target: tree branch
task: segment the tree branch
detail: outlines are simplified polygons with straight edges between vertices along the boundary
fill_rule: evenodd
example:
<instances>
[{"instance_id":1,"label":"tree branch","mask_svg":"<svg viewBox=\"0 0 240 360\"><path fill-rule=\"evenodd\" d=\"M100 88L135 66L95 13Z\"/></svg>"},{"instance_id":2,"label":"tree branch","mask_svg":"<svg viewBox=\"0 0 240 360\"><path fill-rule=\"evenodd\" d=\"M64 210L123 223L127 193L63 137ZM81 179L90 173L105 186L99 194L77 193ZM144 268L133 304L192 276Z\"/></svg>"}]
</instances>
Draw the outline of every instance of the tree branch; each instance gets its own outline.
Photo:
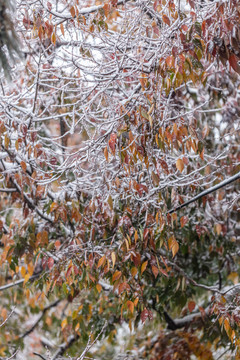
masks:
<instances>
[{"instance_id":1,"label":"tree branch","mask_svg":"<svg viewBox=\"0 0 240 360\"><path fill-rule=\"evenodd\" d=\"M188 201L182 204L176 208L171 210L166 213L169 214L170 214L183 208L201 198L231 183L239 179L240 179L240 172L238 172L238 173L231 177L208 189L202 192Z\"/></svg>"},{"instance_id":2,"label":"tree branch","mask_svg":"<svg viewBox=\"0 0 240 360\"><path fill-rule=\"evenodd\" d=\"M42 312L38 319L37 319L30 329L25 332L25 333L20 336L21 339L25 338L27 336L37 327L39 323L42 319L47 311L53 307L57 306L59 304L61 300L59 299L57 299L57 300L45 307Z\"/></svg>"}]
</instances>

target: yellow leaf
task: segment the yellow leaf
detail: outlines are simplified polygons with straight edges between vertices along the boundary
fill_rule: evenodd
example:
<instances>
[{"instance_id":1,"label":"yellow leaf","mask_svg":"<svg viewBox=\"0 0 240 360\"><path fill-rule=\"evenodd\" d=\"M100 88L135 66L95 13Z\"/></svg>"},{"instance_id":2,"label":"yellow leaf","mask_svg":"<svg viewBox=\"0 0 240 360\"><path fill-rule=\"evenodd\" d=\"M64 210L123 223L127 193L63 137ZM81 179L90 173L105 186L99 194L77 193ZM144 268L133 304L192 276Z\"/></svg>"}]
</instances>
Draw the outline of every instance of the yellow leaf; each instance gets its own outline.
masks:
<instances>
[{"instance_id":1,"label":"yellow leaf","mask_svg":"<svg viewBox=\"0 0 240 360\"><path fill-rule=\"evenodd\" d=\"M113 251L111 255L113 267L114 268L116 260L116 256L114 252Z\"/></svg>"},{"instance_id":2,"label":"yellow leaf","mask_svg":"<svg viewBox=\"0 0 240 360\"><path fill-rule=\"evenodd\" d=\"M26 268L22 266L21 269L21 274L24 279L26 272Z\"/></svg>"},{"instance_id":3,"label":"yellow leaf","mask_svg":"<svg viewBox=\"0 0 240 360\"><path fill-rule=\"evenodd\" d=\"M56 35L54 31L51 38L51 42L55 45L56 45Z\"/></svg>"},{"instance_id":4,"label":"yellow leaf","mask_svg":"<svg viewBox=\"0 0 240 360\"><path fill-rule=\"evenodd\" d=\"M222 229L222 228L221 224L216 224L215 226L215 230L218 236L219 234L220 236Z\"/></svg>"},{"instance_id":5,"label":"yellow leaf","mask_svg":"<svg viewBox=\"0 0 240 360\"><path fill-rule=\"evenodd\" d=\"M182 172L184 168L184 163L182 159L178 159L176 162L176 166L179 171Z\"/></svg>"},{"instance_id":6,"label":"yellow leaf","mask_svg":"<svg viewBox=\"0 0 240 360\"><path fill-rule=\"evenodd\" d=\"M66 318L62 321L61 326L61 328L64 329L66 327L67 323L67 318Z\"/></svg>"},{"instance_id":7,"label":"yellow leaf","mask_svg":"<svg viewBox=\"0 0 240 360\"><path fill-rule=\"evenodd\" d=\"M148 261L146 261L142 264L141 269L141 274L145 271L148 263Z\"/></svg>"},{"instance_id":8,"label":"yellow leaf","mask_svg":"<svg viewBox=\"0 0 240 360\"><path fill-rule=\"evenodd\" d=\"M239 280L238 279L238 274L237 272L233 272L229 274L227 278L233 282L233 284L236 284L234 285L238 284Z\"/></svg>"},{"instance_id":9,"label":"yellow leaf","mask_svg":"<svg viewBox=\"0 0 240 360\"><path fill-rule=\"evenodd\" d=\"M5 136L4 140L4 144L6 148L7 149L8 149L10 141L9 137L6 135Z\"/></svg>"},{"instance_id":10,"label":"yellow leaf","mask_svg":"<svg viewBox=\"0 0 240 360\"><path fill-rule=\"evenodd\" d=\"M102 286L99 284L97 284L96 287L97 291L100 293L102 289Z\"/></svg>"},{"instance_id":11,"label":"yellow leaf","mask_svg":"<svg viewBox=\"0 0 240 360\"><path fill-rule=\"evenodd\" d=\"M24 286L29 279L30 277L30 274L26 274L24 278L24 284L23 282Z\"/></svg>"},{"instance_id":12,"label":"yellow leaf","mask_svg":"<svg viewBox=\"0 0 240 360\"><path fill-rule=\"evenodd\" d=\"M64 36L64 27L62 23L60 25L60 29L63 36Z\"/></svg>"},{"instance_id":13,"label":"yellow leaf","mask_svg":"<svg viewBox=\"0 0 240 360\"><path fill-rule=\"evenodd\" d=\"M135 277L138 271L136 267L132 267L131 272L132 276Z\"/></svg>"},{"instance_id":14,"label":"yellow leaf","mask_svg":"<svg viewBox=\"0 0 240 360\"><path fill-rule=\"evenodd\" d=\"M132 301L128 300L127 302L127 306L131 313L133 314L134 310L134 303Z\"/></svg>"}]
</instances>

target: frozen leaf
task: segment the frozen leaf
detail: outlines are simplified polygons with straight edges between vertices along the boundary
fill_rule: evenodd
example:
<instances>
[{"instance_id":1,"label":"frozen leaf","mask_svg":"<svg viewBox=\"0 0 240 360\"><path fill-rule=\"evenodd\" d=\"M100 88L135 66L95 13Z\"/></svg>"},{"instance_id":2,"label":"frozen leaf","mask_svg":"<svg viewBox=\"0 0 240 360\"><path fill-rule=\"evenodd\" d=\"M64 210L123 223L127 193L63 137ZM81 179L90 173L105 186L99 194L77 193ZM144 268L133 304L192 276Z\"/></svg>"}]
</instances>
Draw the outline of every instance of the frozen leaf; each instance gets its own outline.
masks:
<instances>
[{"instance_id":1,"label":"frozen leaf","mask_svg":"<svg viewBox=\"0 0 240 360\"><path fill-rule=\"evenodd\" d=\"M26 172L27 168L27 166L25 162L23 161L22 160L20 164L24 172Z\"/></svg>"},{"instance_id":2,"label":"frozen leaf","mask_svg":"<svg viewBox=\"0 0 240 360\"><path fill-rule=\"evenodd\" d=\"M64 34L64 27L62 23L60 25L60 29L63 36L64 36L65 32Z\"/></svg>"},{"instance_id":3,"label":"frozen leaf","mask_svg":"<svg viewBox=\"0 0 240 360\"><path fill-rule=\"evenodd\" d=\"M176 166L179 171L182 172L184 168L184 163L182 159L178 159L176 162Z\"/></svg>"},{"instance_id":4,"label":"frozen leaf","mask_svg":"<svg viewBox=\"0 0 240 360\"><path fill-rule=\"evenodd\" d=\"M76 14L75 9L75 8L73 5L70 9L70 12L73 18L74 18Z\"/></svg>"},{"instance_id":5,"label":"frozen leaf","mask_svg":"<svg viewBox=\"0 0 240 360\"><path fill-rule=\"evenodd\" d=\"M167 24L169 27L170 25L170 21L167 15L163 14L162 16L163 22Z\"/></svg>"}]
</instances>

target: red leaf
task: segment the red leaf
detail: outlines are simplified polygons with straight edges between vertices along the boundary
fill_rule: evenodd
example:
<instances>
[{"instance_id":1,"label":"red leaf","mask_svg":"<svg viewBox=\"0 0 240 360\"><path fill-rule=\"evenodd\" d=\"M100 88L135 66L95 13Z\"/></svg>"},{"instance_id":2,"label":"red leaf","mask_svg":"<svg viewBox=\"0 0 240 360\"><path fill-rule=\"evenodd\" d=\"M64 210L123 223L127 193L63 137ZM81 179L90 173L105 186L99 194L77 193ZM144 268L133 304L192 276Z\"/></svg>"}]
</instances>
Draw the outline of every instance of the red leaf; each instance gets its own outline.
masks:
<instances>
[{"instance_id":1,"label":"red leaf","mask_svg":"<svg viewBox=\"0 0 240 360\"><path fill-rule=\"evenodd\" d=\"M184 25L182 25L181 29L186 32L187 30L188 32L188 27L185 23Z\"/></svg>"},{"instance_id":2,"label":"red leaf","mask_svg":"<svg viewBox=\"0 0 240 360\"><path fill-rule=\"evenodd\" d=\"M144 323L148 317L148 310L145 308L142 312L140 318L141 316L141 321Z\"/></svg>"},{"instance_id":3,"label":"red leaf","mask_svg":"<svg viewBox=\"0 0 240 360\"><path fill-rule=\"evenodd\" d=\"M141 321L144 323L145 322L148 317L150 321L151 320L153 319L153 313L149 310L145 308L142 312L140 318L141 316Z\"/></svg>"},{"instance_id":4,"label":"red leaf","mask_svg":"<svg viewBox=\"0 0 240 360\"><path fill-rule=\"evenodd\" d=\"M160 272L167 277L169 277L167 273L164 269L160 268L159 267Z\"/></svg>"},{"instance_id":5,"label":"red leaf","mask_svg":"<svg viewBox=\"0 0 240 360\"><path fill-rule=\"evenodd\" d=\"M135 266L138 267L141 263L141 255L138 253L132 255L132 260Z\"/></svg>"},{"instance_id":6,"label":"red leaf","mask_svg":"<svg viewBox=\"0 0 240 360\"><path fill-rule=\"evenodd\" d=\"M182 228L186 225L188 221L188 217L186 216L182 216L180 220L181 225L181 229Z\"/></svg>"},{"instance_id":7,"label":"red leaf","mask_svg":"<svg viewBox=\"0 0 240 360\"><path fill-rule=\"evenodd\" d=\"M237 56L236 58L235 54L231 54L229 58L229 62L231 66L234 70L235 71L239 73L240 73L240 67L238 63Z\"/></svg>"},{"instance_id":8,"label":"red leaf","mask_svg":"<svg viewBox=\"0 0 240 360\"><path fill-rule=\"evenodd\" d=\"M194 10L195 6L194 0L188 0L189 5L190 5Z\"/></svg>"},{"instance_id":9,"label":"red leaf","mask_svg":"<svg viewBox=\"0 0 240 360\"><path fill-rule=\"evenodd\" d=\"M115 155L115 148L117 136L116 134L112 133L110 136L109 142L109 146L113 154Z\"/></svg>"},{"instance_id":10,"label":"red leaf","mask_svg":"<svg viewBox=\"0 0 240 360\"><path fill-rule=\"evenodd\" d=\"M54 259L50 257L49 257L47 262L49 270L51 270L53 268L54 264Z\"/></svg>"}]
</instances>

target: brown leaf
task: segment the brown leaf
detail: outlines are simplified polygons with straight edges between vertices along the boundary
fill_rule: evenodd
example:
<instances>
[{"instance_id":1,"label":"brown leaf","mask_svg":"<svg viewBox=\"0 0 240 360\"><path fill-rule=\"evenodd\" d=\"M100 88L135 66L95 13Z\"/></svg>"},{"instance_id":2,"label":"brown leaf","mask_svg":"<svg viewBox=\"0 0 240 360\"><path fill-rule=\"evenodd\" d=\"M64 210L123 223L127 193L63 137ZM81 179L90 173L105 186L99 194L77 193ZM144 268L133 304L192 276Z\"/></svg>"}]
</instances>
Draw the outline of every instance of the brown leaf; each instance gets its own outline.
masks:
<instances>
[{"instance_id":1,"label":"brown leaf","mask_svg":"<svg viewBox=\"0 0 240 360\"><path fill-rule=\"evenodd\" d=\"M169 27L170 25L170 21L167 15L163 14L162 17L164 23L168 24Z\"/></svg>"},{"instance_id":2,"label":"brown leaf","mask_svg":"<svg viewBox=\"0 0 240 360\"><path fill-rule=\"evenodd\" d=\"M74 18L76 14L74 6L73 6L70 8L70 12L73 18Z\"/></svg>"}]
</instances>

